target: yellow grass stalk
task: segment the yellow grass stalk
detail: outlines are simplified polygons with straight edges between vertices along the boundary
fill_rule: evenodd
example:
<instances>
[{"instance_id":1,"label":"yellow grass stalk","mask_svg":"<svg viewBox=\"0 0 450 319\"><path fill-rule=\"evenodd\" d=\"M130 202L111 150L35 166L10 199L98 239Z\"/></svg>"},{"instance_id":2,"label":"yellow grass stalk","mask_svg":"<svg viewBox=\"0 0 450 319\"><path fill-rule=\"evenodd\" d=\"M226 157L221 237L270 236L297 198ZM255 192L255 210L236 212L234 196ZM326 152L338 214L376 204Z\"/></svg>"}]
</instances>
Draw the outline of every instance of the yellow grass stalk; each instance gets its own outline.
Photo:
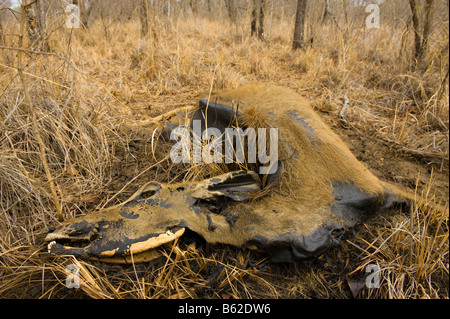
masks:
<instances>
[{"instance_id":1,"label":"yellow grass stalk","mask_svg":"<svg viewBox=\"0 0 450 319\"><path fill-rule=\"evenodd\" d=\"M55 184L49 168L46 153L46 148L41 136L39 128L37 123L36 114L34 110L32 101L28 90L28 86L22 69L22 52L20 49L18 52L18 66L17 71L23 86L24 93L26 100L29 113L31 116L34 133L40 149L40 155L44 168L47 179L51 190L52 196L57 213L57 217L61 222L63 219L62 211ZM25 31L25 27L26 15L25 8L22 4L21 9L21 19L19 41L19 47L23 48L23 39Z\"/></svg>"}]
</instances>

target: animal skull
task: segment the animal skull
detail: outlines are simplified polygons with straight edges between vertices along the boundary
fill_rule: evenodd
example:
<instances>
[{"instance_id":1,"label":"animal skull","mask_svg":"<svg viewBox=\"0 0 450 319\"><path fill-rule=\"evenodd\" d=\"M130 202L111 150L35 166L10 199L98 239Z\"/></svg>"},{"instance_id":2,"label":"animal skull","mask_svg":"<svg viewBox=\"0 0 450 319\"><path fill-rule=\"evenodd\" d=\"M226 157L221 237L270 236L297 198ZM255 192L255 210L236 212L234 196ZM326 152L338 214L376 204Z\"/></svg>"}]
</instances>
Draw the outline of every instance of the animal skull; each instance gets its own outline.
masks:
<instances>
[{"instance_id":1,"label":"animal skull","mask_svg":"<svg viewBox=\"0 0 450 319\"><path fill-rule=\"evenodd\" d=\"M200 235L210 244L221 243L258 249L268 252L272 261L279 262L293 261L321 254L326 249L339 243L340 237L345 230L364 220L397 200L396 188L380 181L354 157L344 143L325 125L306 100L291 90L270 85L256 84L218 93L209 101L202 99L199 108L191 117L202 121L202 130L207 126L218 127L221 131L239 122L245 128L255 124L279 128L278 170L273 174L257 175L258 170L236 170L201 181L170 185L150 182L140 188L132 197L122 204L67 221L46 236L50 253L92 257L111 262L130 262L130 256L143 256L142 261L153 258L154 248L179 238L187 228ZM239 110L230 106L239 102Z\"/></svg>"}]
</instances>

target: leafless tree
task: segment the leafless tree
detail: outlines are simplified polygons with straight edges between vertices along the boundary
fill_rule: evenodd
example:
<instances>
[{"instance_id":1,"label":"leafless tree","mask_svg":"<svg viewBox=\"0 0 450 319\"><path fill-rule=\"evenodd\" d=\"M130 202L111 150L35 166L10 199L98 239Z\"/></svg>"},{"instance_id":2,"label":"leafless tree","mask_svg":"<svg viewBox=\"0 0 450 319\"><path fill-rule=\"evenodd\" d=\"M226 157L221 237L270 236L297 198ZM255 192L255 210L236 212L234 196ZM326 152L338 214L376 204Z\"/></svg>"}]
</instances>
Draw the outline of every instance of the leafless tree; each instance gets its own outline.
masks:
<instances>
[{"instance_id":1,"label":"leafless tree","mask_svg":"<svg viewBox=\"0 0 450 319\"><path fill-rule=\"evenodd\" d=\"M432 15L432 9L431 11L434 1L435 0L426 0L425 9L426 12L424 24L422 39L420 49L417 55L417 60L418 58L419 63L423 63L425 58L428 47L429 38L431 33Z\"/></svg>"},{"instance_id":2,"label":"leafless tree","mask_svg":"<svg viewBox=\"0 0 450 319\"><path fill-rule=\"evenodd\" d=\"M432 7L435 0L426 0L424 8L425 12L425 16L423 24L424 25L422 33L420 31L419 12L419 8L415 0L409 0L412 16L412 23L414 34L414 46L413 55L416 61L416 65L419 67L423 67L425 63L425 59L428 46L429 37L431 32L432 14Z\"/></svg>"},{"instance_id":3,"label":"leafless tree","mask_svg":"<svg viewBox=\"0 0 450 319\"><path fill-rule=\"evenodd\" d=\"M253 0L252 4L251 19L251 36L253 36L256 34L257 28L257 13L256 4L256 0Z\"/></svg>"},{"instance_id":4,"label":"leafless tree","mask_svg":"<svg viewBox=\"0 0 450 319\"><path fill-rule=\"evenodd\" d=\"M38 0L32 1L22 0L22 6L25 12L27 21L27 31L30 42L30 48L37 50L49 51L49 47L46 35L46 20L45 13L43 9L43 5L42 0Z\"/></svg>"},{"instance_id":5,"label":"leafless tree","mask_svg":"<svg viewBox=\"0 0 450 319\"><path fill-rule=\"evenodd\" d=\"M224 2L227 9L230 20L232 23L236 23L237 17L237 9L236 0L225 0Z\"/></svg>"},{"instance_id":6,"label":"leafless tree","mask_svg":"<svg viewBox=\"0 0 450 319\"><path fill-rule=\"evenodd\" d=\"M297 8L295 21L294 34L292 48L294 50L301 48L304 48L305 41L304 34L305 14L306 4L306 0L297 0Z\"/></svg>"},{"instance_id":7,"label":"leafless tree","mask_svg":"<svg viewBox=\"0 0 450 319\"><path fill-rule=\"evenodd\" d=\"M96 2L91 0L92 1L87 2L86 0L73 0L73 4L78 6L80 14L80 21L83 28L88 28L88 23L91 12Z\"/></svg>"},{"instance_id":8,"label":"leafless tree","mask_svg":"<svg viewBox=\"0 0 450 319\"><path fill-rule=\"evenodd\" d=\"M198 0L189 0L189 5L194 16L197 16L198 10Z\"/></svg>"},{"instance_id":9,"label":"leafless tree","mask_svg":"<svg viewBox=\"0 0 450 319\"><path fill-rule=\"evenodd\" d=\"M265 12L265 0L260 0L259 3L259 23L257 31L258 38L259 38L262 40L264 37L264 30Z\"/></svg>"},{"instance_id":10,"label":"leafless tree","mask_svg":"<svg viewBox=\"0 0 450 319\"><path fill-rule=\"evenodd\" d=\"M139 7L139 12L141 28L141 36L144 37L148 34L149 24L148 26L149 20L148 22L149 17L149 13L148 0L140 0Z\"/></svg>"},{"instance_id":11,"label":"leafless tree","mask_svg":"<svg viewBox=\"0 0 450 319\"><path fill-rule=\"evenodd\" d=\"M414 34L414 57L417 58L417 55L420 50L421 43L419 29L419 25L418 12L415 0L409 0L409 2L412 14L412 22Z\"/></svg>"},{"instance_id":12,"label":"leafless tree","mask_svg":"<svg viewBox=\"0 0 450 319\"><path fill-rule=\"evenodd\" d=\"M251 34L252 36L257 35L258 39L263 39L264 37L264 30L265 8L265 0L254 0L252 1L251 22Z\"/></svg>"},{"instance_id":13,"label":"leafless tree","mask_svg":"<svg viewBox=\"0 0 450 319\"><path fill-rule=\"evenodd\" d=\"M4 41L3 26L3 21L2 11L11 6L10 1L8 0L0 0L0 45L4 45Z\"/></svg>"}]
</instances>

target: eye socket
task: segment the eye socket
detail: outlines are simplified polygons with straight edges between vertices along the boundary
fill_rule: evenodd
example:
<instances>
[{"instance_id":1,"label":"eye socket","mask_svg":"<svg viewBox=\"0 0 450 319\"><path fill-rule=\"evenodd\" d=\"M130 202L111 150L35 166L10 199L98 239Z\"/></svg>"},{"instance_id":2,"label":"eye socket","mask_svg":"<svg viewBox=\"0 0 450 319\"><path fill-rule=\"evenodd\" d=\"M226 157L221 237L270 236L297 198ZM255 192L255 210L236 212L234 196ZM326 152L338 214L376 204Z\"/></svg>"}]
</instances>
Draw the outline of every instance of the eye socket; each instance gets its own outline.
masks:
<instances>
[{"instance_id":1,"label":"eye socket","mask_svg":"<svg viewBox=\"0 0 450 319\"><path fill-rule=\"evenodd\" d=\"M157 191L155 190L150 190L146 191L142 193L141 194L142 198L147 199L151 197L156 194Z\"/></svg>"},{"instance_id":2,"label":"eye socket","mask_svg":"<svg viewBox=\"0 0 450 319\"><path fill-rule=\"evenodd\" d=\"M155 195L155 194L160 192L161 188L161 186L159 183L155 182L151 182L147 184L140 189L139 192L137 199L140 200L144 199L145 200L149 199Z\"/></svg>"},{"instance_id":3,"label":"eye socket","mask_svg":"<svg viewBox=\"0 0 450 319\"><path fill-rule=\"evenodd\" d=\"M98 233L94 233L96 234L91 235L89 239L90 242L92 242L101 237L100 236Z\"/></svg>"}]
</instances>

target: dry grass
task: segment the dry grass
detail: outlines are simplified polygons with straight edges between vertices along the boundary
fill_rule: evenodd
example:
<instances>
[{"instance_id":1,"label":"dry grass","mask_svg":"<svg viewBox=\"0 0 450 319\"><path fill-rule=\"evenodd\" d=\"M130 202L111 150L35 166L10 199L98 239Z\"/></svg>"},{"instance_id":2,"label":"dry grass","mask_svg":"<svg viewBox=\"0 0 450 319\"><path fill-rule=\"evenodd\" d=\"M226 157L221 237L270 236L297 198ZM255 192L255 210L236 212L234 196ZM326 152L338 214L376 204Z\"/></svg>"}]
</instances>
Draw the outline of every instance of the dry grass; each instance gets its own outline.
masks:
<instances>
[{"instance_id":1,"label":"dry grass","mask_svg":"<svg viewBox=\"0 0 450 319\"><path fill-rule=\"evenodd\" d=\"M418 194L414 204L408 213L383 218L383 227L373 227L367 226L363 232L364 238L359 236L355 240L358 244L352 240L348 242L361 250L361 257L362 265L353 272L364 268L367 264L376 264L380 270L380 289L369 289L366 296L374 298L437 298L448 295L448 265L449 253L448 238L449 234L448 215L448 202L445 207L429 206L437 200L429 193L431 182L424 191ZM367 238L373 238L370 243Z\"/></svg>"},{"instance_id":2,"label":"dry grass","mask_svg":"<svg viewBox=\"0 0 450 319\"><path fill-rule=\"evenodd\" d=\"M448 51L441 52L449 36L444 25L436 25L426 71L413 70L407 52L399 57L398 42L388 27L376 31L376 50L369 46L363 30L355 29L342 33L331 24L322 26L312 48L303 51L291 52L290 21L274 19L270 39L264 42L249 37L245 30L217 20L184 16L168 21L157 16L149 39L140 39L138 21L97 20L86 30L54 29L49 38L52 55L25 51L24 69L40 131L46 146L46 154L65 218L97 209L124 199L140 184L150 179L167 182L184 179L186 171L178 170L162 159L166 153L163 145L158 145L153 155L151 143L155 125L138 125L152 117L176 108L195 104L199 95L212 89L231 88L254 81L266 81L293 88L307 97L333 128L345 135L348 130L341 130L341 123L365 140L370 140L385 152L422 165L434 168L438 176L448 176ZM23 87L17 76L16 50L3 48L0 62L0 297L62 298L66 297L117 298L351 298L348 280L363 280L365 265L376 262L381 270L381 289L361 289L358 296L372 298L448 298L448 183L418 184L416 201L410 211L383 214L359 228L355 237L348 238L340 249L332 250L319 259L293 265L264 265L264 256L232 248L180 242L164 248L163 257L158 262L142 265L110 266L69 257L48 257L41 241L49 227L57 223L56 212L29 115L25 106ZM67 289L64 284L67 264L75 264L80 268L81 289ZM346 97L351 101L343 119L339 121L338 114ZM7 36L4 47L17 48L17 37ZM425 203L440 200L444 209L428 208ZM19 29L15 22L8 25L11 35ZM434 191L445 196L436 199Z\"/></svg>"}]
</instances>

